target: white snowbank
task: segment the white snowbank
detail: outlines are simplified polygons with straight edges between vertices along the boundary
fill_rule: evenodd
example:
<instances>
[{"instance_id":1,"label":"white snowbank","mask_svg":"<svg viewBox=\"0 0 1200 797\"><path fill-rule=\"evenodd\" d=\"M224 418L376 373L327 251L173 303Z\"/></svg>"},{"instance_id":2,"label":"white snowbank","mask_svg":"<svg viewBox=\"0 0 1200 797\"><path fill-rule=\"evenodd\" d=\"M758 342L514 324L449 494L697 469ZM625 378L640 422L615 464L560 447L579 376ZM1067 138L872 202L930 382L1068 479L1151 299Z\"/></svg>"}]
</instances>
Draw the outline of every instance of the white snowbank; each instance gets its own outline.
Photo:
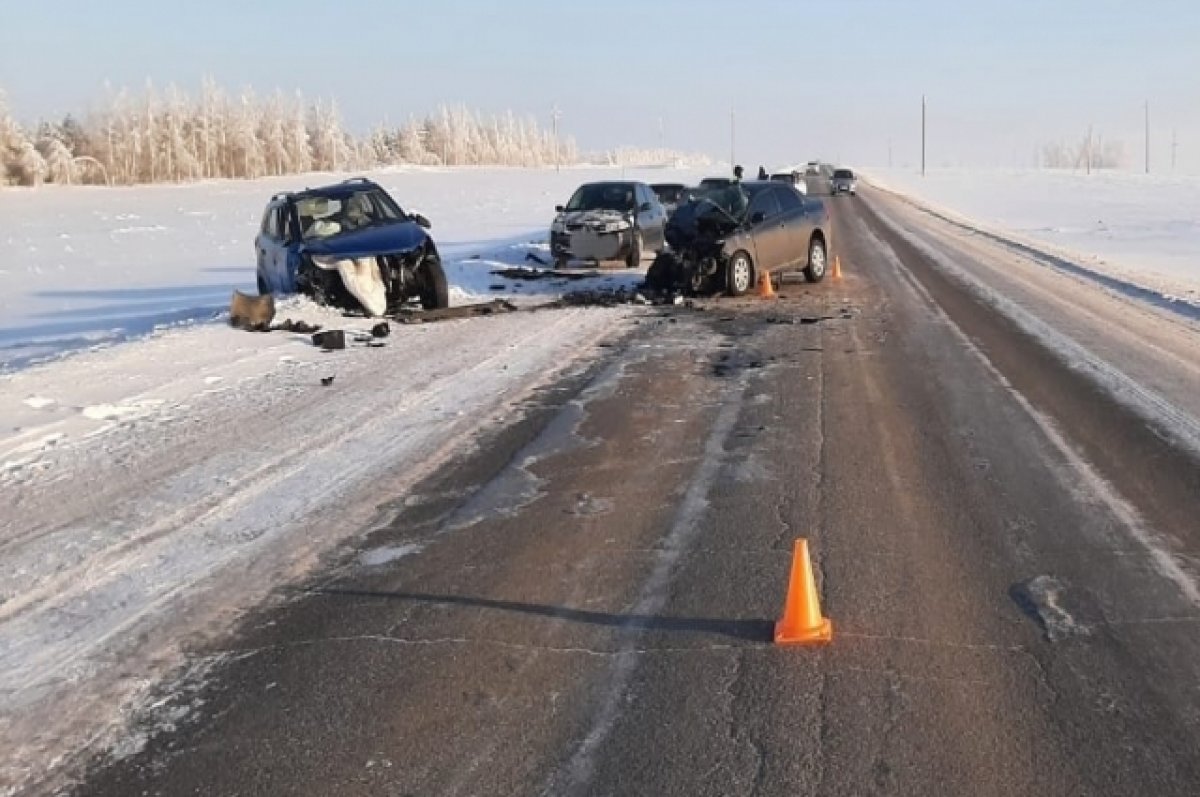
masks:
<instances>
[{"instance_id":1,"label":"white snowbank","mask_svg":"<svg viewBox=\"0 0 1200 797\"><path fill-rule=\"evenodd\" d=\"M972 220L980 225L1064 255L1097 272L1161 294L1200 304L1200 177L1097 172L1090 175L1054 170L932 170L924 177L907 170L871 169L866 176L871 183L903 193L935 208Z\"/></svg>"}]
</instances>

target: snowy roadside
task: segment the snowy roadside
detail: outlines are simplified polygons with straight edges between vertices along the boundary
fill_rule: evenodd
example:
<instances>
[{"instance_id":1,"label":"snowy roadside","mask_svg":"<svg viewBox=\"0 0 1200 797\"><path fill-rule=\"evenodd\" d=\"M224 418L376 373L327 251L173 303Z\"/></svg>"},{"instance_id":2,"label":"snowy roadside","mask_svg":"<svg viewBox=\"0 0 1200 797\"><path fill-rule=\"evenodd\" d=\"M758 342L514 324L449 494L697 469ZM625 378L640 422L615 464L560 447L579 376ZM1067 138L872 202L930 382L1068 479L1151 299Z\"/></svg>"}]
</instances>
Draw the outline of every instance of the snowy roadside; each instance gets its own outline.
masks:
<instances>
[{"instance_id":1,"label":"snowy roadside","mask_svg":"<svg viewBox=\"0 0 1200 797\"><path fill-rule=\"evenodd\" d=\"M158 676L180 664L180 643L222 630L238 612L312 564L321 552L380 521L379 504L399 498L422 476L471 444L475 432L516 414L531 389L574 367L586 366L600 340L622 332L630 310L575 308L409 326L394 325L385 348L359 346L323 354L301 335L247 333L207 324L7 375L0 399L10 464L0 476L0 501L8 508L0 523L0 794L11 793L66 754L113 743L121 719L148 694Z\"/></svg>"},{"instance_id":2,"label":"snowy roadside","mask_svg":"<svg viewBox=\"0 0 1200 797\"><path fill-rule=\"evenodd\" d=\"M1060 268L1095 274L1099 283L1134 296L1140 295L1164 306L1177 305L1187 313L1200 318L1200 178L1108 173L1088 175L1046 170L931 170L924 178L907 170L872 169L862 175L870 184L901 195L921 208L966 227L1045 253Z\"/></svg>"}]
</instances>

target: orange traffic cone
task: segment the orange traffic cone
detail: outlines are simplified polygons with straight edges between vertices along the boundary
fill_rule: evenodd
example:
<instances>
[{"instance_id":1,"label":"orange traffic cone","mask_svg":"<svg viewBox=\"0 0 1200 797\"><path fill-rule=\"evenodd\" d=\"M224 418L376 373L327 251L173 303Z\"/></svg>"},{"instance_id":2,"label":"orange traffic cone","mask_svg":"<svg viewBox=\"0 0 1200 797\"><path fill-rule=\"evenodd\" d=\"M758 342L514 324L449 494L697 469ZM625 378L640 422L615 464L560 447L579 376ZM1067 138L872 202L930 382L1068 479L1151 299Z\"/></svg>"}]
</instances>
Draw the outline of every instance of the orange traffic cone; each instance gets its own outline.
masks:
<instances>
[{"instance_id":1,"label":"orange traffic cone","mask_svg":"<svg viewBox=\"0 0 1200 797\"><path fill-rule=\"evenodd\" d=\"M842 279L842 271L840 263L840 256L835 255L835 257L832 275L834 279Z\"/></svg>"},{"instance_id":2,"label":"orange traffic cone","mask_svg":"<svg viewBox=\"0 0 1200 797\"><path fill-rule=\"evenodd\" d=\"M776 294L774 290L770 274L765 272L760 275L759 282L759 297L764 299L771 298L776 298Z\"/></svg>"},{"instance_id":3,"label":"orange traffic cone","mask_svg":"<svg viewBox=\"0 0 1200 797\"><path fill-rule=\"evenodd\" d=\"M830 642L832 638L832 624L829 619L822 617L806 539L801 538L795 541L793 561L783 618L775 626L775 644L817 644Z\"/></svg>"}]
</instances>

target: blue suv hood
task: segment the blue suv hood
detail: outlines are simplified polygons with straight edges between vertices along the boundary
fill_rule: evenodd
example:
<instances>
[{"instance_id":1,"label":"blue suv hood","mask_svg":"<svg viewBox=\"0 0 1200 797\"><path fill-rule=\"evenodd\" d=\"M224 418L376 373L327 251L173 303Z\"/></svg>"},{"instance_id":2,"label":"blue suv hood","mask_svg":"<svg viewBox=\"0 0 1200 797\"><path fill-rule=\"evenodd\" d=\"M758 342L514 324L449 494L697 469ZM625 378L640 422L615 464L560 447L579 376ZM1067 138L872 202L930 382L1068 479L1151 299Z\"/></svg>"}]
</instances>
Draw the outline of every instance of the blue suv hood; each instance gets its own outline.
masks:
<instances>
[{"instance_id":1,"label":"blue suv hood","mask_svg":"<svg viewBox=\"0 0 1200 797\"><path fill-rule=\"evenodd\" d=\"M342 233L326 238L311 241L304 243L304 251L313 255L329 256L344 259L404 253L414 250L426 242L428 237L424 229L414 222L406 221L370 227L360 230Z\"/></svg>"}]
</instances>

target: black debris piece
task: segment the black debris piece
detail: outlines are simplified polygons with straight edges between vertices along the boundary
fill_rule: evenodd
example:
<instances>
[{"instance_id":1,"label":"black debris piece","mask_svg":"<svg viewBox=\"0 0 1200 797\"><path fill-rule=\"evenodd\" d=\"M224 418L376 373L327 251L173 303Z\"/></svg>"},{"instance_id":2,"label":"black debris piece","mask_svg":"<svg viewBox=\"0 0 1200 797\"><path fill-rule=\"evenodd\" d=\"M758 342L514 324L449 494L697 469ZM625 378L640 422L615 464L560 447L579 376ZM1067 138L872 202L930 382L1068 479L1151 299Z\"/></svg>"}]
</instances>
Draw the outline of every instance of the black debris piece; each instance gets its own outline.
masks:
<instances>
[{"instance_id":1,"label":"black debris piece","mask_svg":"<svg viewBox=\"0 0 1200 797\"><path fill-rule=\"evenodd\" d=\"M386 321L375 324L371 329L371 333L374 338L384 338L389 336L390 332L390 328Z\"/></svg>"},{"instance_id":2,"label":"black debris piece","mask_svg":"<svg viewBox=\"0 0 1200 797\"><path fill-rule=\"evenodd\" d=\"M490 302L432 310L402 310L391 316L393 320L403 324L415 324L428 323L443 320L472 317L482 315L489 315L516 311L518 308L512 303L502 299L495 299Z\"/></svg>"},{"instance_id":3,"label":"black debris piece","mask_svg":"<svg viewBox=\"0 0 1200 797\"><path fill-rule=\"evenodd\" d=\"M328 330L314 334L312 337L313 344L318 347L325 350L336 350L345 349L346 345L345 340L345 333L341 330Z\"/></svg>"},{"instance_id":4,"label":"black debris piece","mask_svg":"<svg viewBox=\"0 0 1200 797\"><path fill-rule=\"evenodd\" d=\"M574 280L586 279L595 277L594 273L559 269L545 269L522 267L510 267L491 271L491 275L514 279L528 280L547 279Z\"/></svg>"},{"instance_id":5,"label":"black debris piece","mask_svg":"<svg viewBox=\"0 0 1200 797\"><path fill-rule=\"evenodd\" d=\"M301 334L312 334L321 330L321 325L312 324L302 321L294 321L289 318L282 322L271 327L271 331L283 331Z\"/></svg>"},{"instance_id":6,"label":"black debris piece","mask_svg":"<svg viewBox=\"0 0 1200 797\"><path fill-rule=\"evenodd\" d=\"M322 386L328 386L332 385L335 377L331 375L332 376L321 377L320 381Z\"/></svg>"},{"instance_id":7,"label":"black debris piece","mask_svg":"<svg viewBox=\"0 0 1200 797\"><path fill-rule=\"evenodd\" d=\"M489 290L496 291L502 291L506 289L506 286L503 284L489 284Z\"/></svg>"}]
</instances>

